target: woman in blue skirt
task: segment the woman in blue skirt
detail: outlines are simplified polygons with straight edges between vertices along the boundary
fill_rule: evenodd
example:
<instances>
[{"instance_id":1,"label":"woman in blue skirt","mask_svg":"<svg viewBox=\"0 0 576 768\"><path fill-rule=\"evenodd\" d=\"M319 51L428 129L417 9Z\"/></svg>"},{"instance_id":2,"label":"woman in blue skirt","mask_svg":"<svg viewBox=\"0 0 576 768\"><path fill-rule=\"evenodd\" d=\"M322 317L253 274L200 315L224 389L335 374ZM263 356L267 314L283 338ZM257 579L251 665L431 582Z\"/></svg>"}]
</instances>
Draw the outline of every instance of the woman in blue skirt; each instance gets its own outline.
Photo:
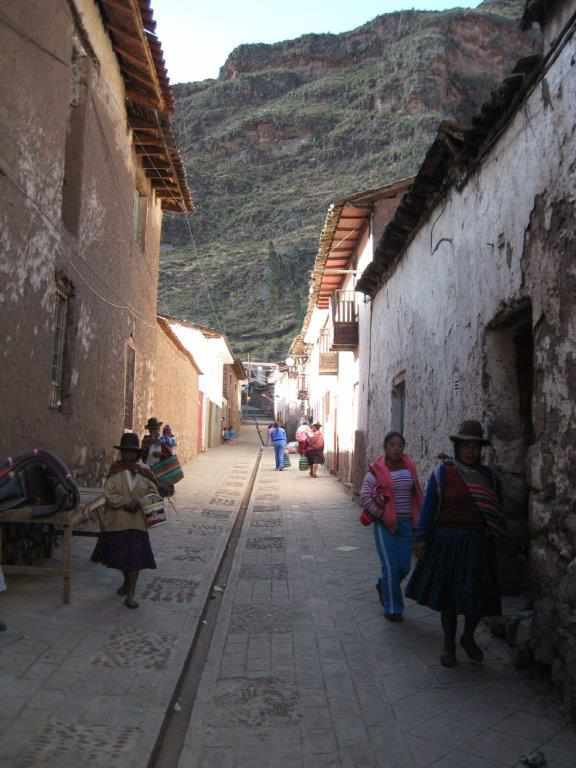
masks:
<instances>
[{"instance_id":1,"label":"woman in blue skirt","mask_svg":"<svg viewBox=\"0 0 576 768\"><path fill-rule=\"evenodd\" d=\"M503 530L503 519L500 512L500 495L495 476L489 468L481 463L482 447L490 444L485 438L481 424L470 419L462 423L458 433L450 438L454 445L455 460L444 462L436 467L430 478L415 537L415 553L419 561L407 587L406 595L421 604L440 612L444 636L444 642L441 663L448 668L457 664L456 649L456 637L459 614L464 616L464 630L459 643L470 659L476 662L483 662L483 652L476 642L474 634L481 617L499 615L501 608L494 540L495 533Z\"/></svg>"}]
</instances>

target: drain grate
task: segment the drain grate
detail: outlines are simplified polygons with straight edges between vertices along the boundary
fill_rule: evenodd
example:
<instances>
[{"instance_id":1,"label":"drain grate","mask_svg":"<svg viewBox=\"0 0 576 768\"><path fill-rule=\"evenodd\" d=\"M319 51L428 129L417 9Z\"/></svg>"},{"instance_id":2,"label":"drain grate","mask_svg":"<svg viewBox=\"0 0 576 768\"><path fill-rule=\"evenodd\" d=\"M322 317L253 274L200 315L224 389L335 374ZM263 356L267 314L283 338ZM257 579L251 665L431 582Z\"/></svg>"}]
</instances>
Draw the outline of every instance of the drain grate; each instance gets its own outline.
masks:
<instances>
[{"instance_id":1,"label":"drain grate","mask_svg":"<svg viewBox=\"0 0 576 768\"><path fill-rule=\"evenodd\" d=\"M141 733L138 728L130 727L115 730L108 725L92 725L64 722L57 720L51 720L18 765L22 768L36 768L63 765L81 765L88 763L95 768L106 768L110 766L126 766L129 762Z\"/></svg>"},{"instance_id":2,"label":"drain grate","mask_svg":"<svg viewBox=\"0 0 576 768\"><path fill-rule=\"evenodd\" d=\"M133 627L115 631L105 643L101 650L97 653L91 661L92 665L109 669L117 668L151 670L161 670L166 668L177 640L176 636L162 633L145 632Z\"/></svg>"},{"instance_id":3,"label":"drain grate","mask_svg":"<svg viewBox=\"0 0 576 768\"><path fill-rule=\"evenodd\" d=\"M141 598L155 602L184 604L192 602L196 594L199 582L175 578L163 577L165 578L156 578L148 583L145 587Z\"/></svg>"},{"instance_id":4,"label":"drain grate","mask_svg":"<svg viewBox=\"0 0 576 768\"><path fill-rule=\"evenodd\" d=\"M258 550L279 551L285 549L285 539L282 537L276 537L268 536L266 537L259 537L249 538L246 545L247 549Z\"/></svg>"}]
</instances>

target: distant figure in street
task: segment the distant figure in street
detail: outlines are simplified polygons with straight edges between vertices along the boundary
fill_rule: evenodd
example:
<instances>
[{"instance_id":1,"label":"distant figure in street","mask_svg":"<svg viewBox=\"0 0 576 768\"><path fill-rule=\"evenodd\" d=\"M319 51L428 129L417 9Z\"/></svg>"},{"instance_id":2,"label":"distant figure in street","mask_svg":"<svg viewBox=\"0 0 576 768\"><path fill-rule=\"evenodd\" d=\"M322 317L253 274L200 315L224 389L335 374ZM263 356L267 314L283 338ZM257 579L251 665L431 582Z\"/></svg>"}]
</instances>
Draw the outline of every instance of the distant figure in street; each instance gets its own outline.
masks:
<instances>
[{"instance_id":1,"label":"distant figure in street","mask_svg":"<svg viewBox=\"0 0 576 768\"><path fill-rule=\"evenodd\" d=\"M311 478L317 478L318 466L324 463L324 438L321 431L321 426L318 422L312 425L310 434L306 442L305 453L308 460L310 469L309 473Z\"/></svg>"},{"instance_id":2,"label":"distant figure in street","mask_svg":"<svg viewBox=\"0 0 576 768\"><path fill-rule=\"evenodd\" d=\"M160 438L160 442L166 452L172 455L175 453L175 449L177 445L177 441L175 436L170 425L165 423L162 430L162 434Z\"/></svg>"},{"instance_id":3,"label":"distant figure in street","mask_svg":"<svg viewBox=\"0 0 576 768\"><path fill-rule=\"evenodd\" d=\"M275 423L272 423L268 425L267 430L267 445L271 445L271 433L275 426Z\"/></svg>"},{"instance_id":4,"label":"distant figure in street","mask_svg":"<svg viewBox=\"0 0 576 768\"><path fill-rule=\"evenodd\" d=\"M422 500L422 494L415 465L411 458L404 453L405 441L401 433L392 431L386 435L384 441L384 453L371 464L362 484L360 497L363 511L360 520L365 525L374 524L374 534L376 546L381 565L381 575L376 586L385 617L390 621L402 621L404 606L401 584L410 571L412 548L412 531L417 523Z\"/></svg>"},{"instance_id":5,"label":"distant figure in street","mask_svg":"<svg viewBox=\"0 0 576 768\"><path fill-rule=\"evenodd\" d=\"M124 433L119 446L115 446L120 452L120 460L113 463L104 487L105 505L102 515L102 530L92 556L93 561L122 572L124 581L116 593L125 598L124 603L127 608L136 609L139 605L135 600L135 593L139 572L144 569L155 569L156 565L147 530L144 508L148 500L152 497L160 501L158 484L151 470L140 462L141 451L138 436L132 433Z\"/></svg>"},{"instance_id":6,"label":"distant figure in street","mask_svg":"<svg viewBox=\"0 0 576 768\"><path fill-rule=\"evenodd\" d=\"M168 455L167 447L163 446L161 438L160 429L163 423L155 417L148 418L145 428L150 432L142 440L142 459L144 463L151 467L160 461Z\"/></svg>"},{"instance_id":7,"label":"distant figure in street","mask_svg":"<svg viewBox=\"0 0 576 768\"><path fill-rule=\"evenodd\" d=\"M303 421L296 431L295 436L296 440L298 444L298 452L300 455L304 455L306 450L306 446L308 439L312 433L312 431L307 421Z\"/></svg>"},{"instance_id":8,"label":"distant figure in street","mask_svg":"<svg viewBox=\"0 0 576 768\"><path fill-rule=\"evenodd\" d=\"M275 469L278 471L282 471L284 467L284 458L287 441L286 431L275 421L270 432L270 440L274 449L275 457Z\"/></svg>"},{"instance_id":9,"label":"distant figure in street","mask_svg":"<svg viewBox=\"0 0 576 768\"><path fill-rule=\"evenodd\" d=\"M462 423L458 432L450 438L454 444L455 460L440 462L431 475L416 534L415 552L418 562L407 587L406 596L441 613L444 641L441 663L446 667L456 666L456 639L458 616L464 614L465 622L460 644L470 659L476 662L483 662L483 652L474 639L475 631L482 616L501 615L501 604L495 549L495 534L505 532L504 519L500 510L500 494L498 482L490 468L481 463L481 448L489 444L478 421L468 420Z\"/></svg>"},{"instance_id":10,"label":"distant figure in street","mask_svg":"<svg viewBox=\"0 0 576 768\"><path fill-rule=\"evenodd\" d=\"M4 576L1 565L0 566L0 593L6 590L6 584ZM2 632L7 630L7 626L4 622L0 620L0 632Z\"/></svg>"}]
</instances>

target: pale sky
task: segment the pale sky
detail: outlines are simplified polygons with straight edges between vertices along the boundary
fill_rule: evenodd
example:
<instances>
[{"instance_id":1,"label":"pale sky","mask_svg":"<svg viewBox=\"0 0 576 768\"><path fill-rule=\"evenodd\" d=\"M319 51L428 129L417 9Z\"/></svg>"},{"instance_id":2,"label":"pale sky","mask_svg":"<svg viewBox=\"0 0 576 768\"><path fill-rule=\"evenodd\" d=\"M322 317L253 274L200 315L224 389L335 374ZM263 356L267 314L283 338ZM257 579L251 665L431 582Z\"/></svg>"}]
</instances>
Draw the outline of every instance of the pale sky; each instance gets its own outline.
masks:
<instances>
[{"instance_id":1,"label":"pale sky","mask_svg":"<svg viewBox=\"0 0 576 768\"><path fill-rule=\"evenodd\" d=\"M152 5L158 25L156 30L162 44L171 82L176 83L215 78L230 52L241 43L265 42L270 43L294 38L307 33L338 33L356 28L383 13L414 8L420 10L440 10L452 7L477 7L480 0L406 0L278 0L181 0L154 0Z\"/></svg>"}]
</instances>

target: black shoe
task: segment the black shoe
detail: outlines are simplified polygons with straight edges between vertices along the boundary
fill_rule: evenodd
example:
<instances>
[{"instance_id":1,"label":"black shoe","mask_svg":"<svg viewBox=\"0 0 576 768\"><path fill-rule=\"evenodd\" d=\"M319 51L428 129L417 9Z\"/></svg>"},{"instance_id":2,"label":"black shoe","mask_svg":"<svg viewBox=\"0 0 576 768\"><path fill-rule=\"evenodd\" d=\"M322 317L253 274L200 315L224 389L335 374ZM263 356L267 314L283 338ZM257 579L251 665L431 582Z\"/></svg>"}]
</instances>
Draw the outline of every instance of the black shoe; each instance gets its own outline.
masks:
<instances>
[{"instance_id":1,"label":"black shoe","mask_svg":"<svg viewBox=\"0 0 576 768\"><path fill-rule=\"evenodd\" d=\"M465 635L463 635L460 641L462 647L470 659L475 662L479 663L483 662L484 658L484 654L482 650L476 643L473 637L468 637Z\"/></svg>"},{"instance_id":2,"label":"black shoe","mask_svg":"<svg viewBox=\"0 0 576 768\"><path fill-rule=\"evenodd\" d=\"M458 662L456 655L455 650L444 650L440 658L441 665L447 668L452 668L456 666Z\"/></svg>"},{"instance_id":3,"label":"black shoe","mask_svg":"<svg viewBox=\"0 0 576 768\"><path fill-rule=\"evenodd\" d=\"M403 620L403 615L399 613L385 613L385 617L388 621L393 622L402 622Z\"/></svg>"},{"instance_id":4,"label":"black shoe","mask_svg":"<svg viewBox=\"0 0 576 768\"><path fill-rule=\"evenodd\" d=\"M0 632L7 631L7 626L4 622L0 621Z\"/></svg>"}]
</instances>

